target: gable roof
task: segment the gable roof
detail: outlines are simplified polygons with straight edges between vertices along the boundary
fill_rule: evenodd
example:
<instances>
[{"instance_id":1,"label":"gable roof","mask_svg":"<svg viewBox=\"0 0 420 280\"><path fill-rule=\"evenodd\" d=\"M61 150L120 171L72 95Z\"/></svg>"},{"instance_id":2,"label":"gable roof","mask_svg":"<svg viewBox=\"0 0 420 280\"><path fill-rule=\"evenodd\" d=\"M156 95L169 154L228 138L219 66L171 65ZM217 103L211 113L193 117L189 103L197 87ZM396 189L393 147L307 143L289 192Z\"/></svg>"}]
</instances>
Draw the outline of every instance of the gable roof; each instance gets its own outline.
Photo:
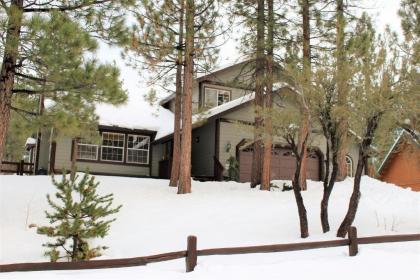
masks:
<instances>
[{"instance_id":1,"label":"gable roof","mask_svg":"<svg viewBox=\"0 0 420 280\"><path fill-rule=\"evenodd\" d=\"M198 113L193 115L192 120L192 129L198 128L204 125L210 121L228 113L239 109L247 105L252 102L255 98L255 93L253 92L240 97L235 99L231 101L215 107L208 109L207 111ZM161 142L170 138L173 134L173 130L166 134L161 134L155 137L155 142ZM277 84L273 93L273 94L277 94L281 89L286 88L291 89L294 93L294 89L285 84Z\"/></svg>"},{"instance_id":2,"label":"gable roof","mask_svg":"<svg viewBox=\"0 0 420 280\"><path fill-rule=\"evenodd\" d=\"M198 82L202 81L214 75L219 73L233 68L250 62L254 60L252 59L247 58L249 59L242 60L238 62L239 61L236 61L232 63L224 65L221 66L208 73L206 73L199 75L195 78L195 81ZM174 99L176 94L174 92L169 95L163 98L159 101L159 105L163 106L166 103Z\"/></svg>"},{"instance_id":3,"label":"gable roof","mask_svg":"<svg viewBox=\"0 0 420 280\"><path fill-rule=\"evenodd\" d=\"M402 129L398 135L396 139L384 158L377 172L379 175L383 171L386 166L388 162L392 157L392 155L400 144L401 144L403 139L404 139L404 136L407 136L417 144L420 145L420 144L417 139L419 138L418 133L415 131L407 131L406 129Z\"/></svg>"},{"instance_id":4,"label":"gable roof","mask_svg":"<svg viewBox=\"0 0 420 280\"><path fill-rule=\"evenodd\" d=\"M119 105L103 104L98 104L95 111L99 118L99 125L105 126L135 130L145 130L157 132L156 138L173 131L174 121L173 113L166 109L159 106L158 108L151 106L144 101L140 95L130 95L128 101L124 104Z\"/></svg>"}]
</instances>

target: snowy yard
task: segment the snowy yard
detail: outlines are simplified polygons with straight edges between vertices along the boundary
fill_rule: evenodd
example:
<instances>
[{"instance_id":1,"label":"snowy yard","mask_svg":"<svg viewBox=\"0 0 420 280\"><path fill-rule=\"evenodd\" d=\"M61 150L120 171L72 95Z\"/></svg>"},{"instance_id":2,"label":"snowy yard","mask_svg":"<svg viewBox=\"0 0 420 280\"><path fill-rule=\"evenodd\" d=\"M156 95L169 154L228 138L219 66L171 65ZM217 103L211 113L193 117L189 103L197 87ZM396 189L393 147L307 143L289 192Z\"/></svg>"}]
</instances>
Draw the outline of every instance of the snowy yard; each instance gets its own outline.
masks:
<instances>
[{"instance_id":1,"label":"snowy yard","mask_svg":"<svg viewBox=\"0 0 420 280\"><path fill-rule=\"evenodd\" d=\"M219 247L257 245L280 243L300 242L297 210L292 192L271 191L267 192L250 189L248 184L207 182L208 183L193 182L193 193L189 195L176 195L176 189L167 187L167 180L144 179L98 176L101 193L114 192L116 204L124 204L105 240L97 240L98 244L110 246L102 258L133 257L186 249L186 237L192 234L198 236L198 249ZM0 274L0 279L196 279L288 279L337 279L417 279L420 274L420 241L369 245L360 245L358 257L348 257L348 247L331 248L296 252L223 256L199 257L197 266L194 272L186 274L184 259L153 264L141 267L84 271L61 271ZM46 225L44 210L48 208L45 195L55 191L48 176L0 176L0 263L46 261L41 244L46 241L45 237L37 234L34 228L29 228L29 224ZM420 233L420 194L364 177L362 181L362 196L358 213L354 224L358 229L358 236L413 233ZM308 213L310 237L304 241L328 240L335 239L335 232L345 213L352 188L352 179L337 183L330 199L330 221L332 233L322 234L319 218L319 206L322 194L321 182L309 182L308 191L303 193Z\"/></svg>"}]
</instances>

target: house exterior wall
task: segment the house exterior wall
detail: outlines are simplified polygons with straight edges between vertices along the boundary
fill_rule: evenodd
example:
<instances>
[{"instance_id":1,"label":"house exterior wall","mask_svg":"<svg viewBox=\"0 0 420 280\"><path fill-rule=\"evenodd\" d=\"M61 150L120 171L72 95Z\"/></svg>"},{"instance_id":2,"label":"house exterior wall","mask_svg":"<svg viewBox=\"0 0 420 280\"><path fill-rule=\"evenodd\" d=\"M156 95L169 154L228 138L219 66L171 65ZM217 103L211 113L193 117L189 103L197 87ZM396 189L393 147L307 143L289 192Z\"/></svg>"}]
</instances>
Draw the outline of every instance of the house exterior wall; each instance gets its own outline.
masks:
<instances>
[{"instance_id":1,"label":"house exterior wall","mask_svg":"<svg viewBox=\"0 0 420 280\"><path fill-rule=\"evenodd\" d=\"M200 106L206 106L205 102L206 98L210 99L213 106L207 106L206 109L216 107L217 103L217 95L214 95L210 97L205 96L206 92L206 88L220 89L229 91L230 93L230 99L231 101L244 96L250 93L250 91L244 89L221 85L213 84L205 82L201 83L201 92L202 96L198 98L201 102Z\"/></svg>"},{"instance_id":2,"label":"house exterior wall","mask_svg":"<svg viewBox=\"0 0 420 280\"><path fill-rule=\"evenodd\" d=\"M402 187L409 187L415 191L420 191L420 149L414 150L407 143L400 148L400 151L395 153L389 161L386 167L382 172L380 179L386 182L395 184Z\"/></svg>"},{"instance_id":3,"label":"house exterior wall","mask_svg":"<svg viewBox=\"0 0 420 280\"><path fill-rule=\"evenodd\" d=\"M38 170L42 169L46 172L48 172L49 168L50 147L50 130L44 129L41 133L41 137L39 153Z\"/></svg>"},{"instance_id":4,"label":"house exterior wall","mask_svg":"<svg viewBox=\"0 0 420 280\"><path fill-rule=\"evenodd\" d=\"M159 162L164 159L164 147L165 145L161 143L157 144L152 145L152 150L151 173L152 177L158 177L159 175Z\"/></svg>"},{"instance_id":5,"label":"house exterior wall","mask_svg":"<svg viewBox=\"0 0 420 280\"><path fill-rule=\"evenodd\" d=\"M214 166L215 146L215 140L216 126L215 121L211 121L203 126L192 131L192 156L191 160L192 164L192 171L191 169L192 176L214 176Z\"/></svg>"},{"instance_id":6,"label":"house exterior wall","mask_svg":"<svg viewBox=\"0 0 420 280\"><path fill-rule=\"evenodd\" d=\"M134 176L149 176L150 174L149 167L132 165L128 165L111 163L102 163L91 162L77 161L78 171L86 171L88 168L90 173L95 174L117 175ZM58 172L63 169L70 170L71 166L71 161L72 139L69 137L64 137L56 140L56 153L54 169Z\"/></svg>"}]
</instances>

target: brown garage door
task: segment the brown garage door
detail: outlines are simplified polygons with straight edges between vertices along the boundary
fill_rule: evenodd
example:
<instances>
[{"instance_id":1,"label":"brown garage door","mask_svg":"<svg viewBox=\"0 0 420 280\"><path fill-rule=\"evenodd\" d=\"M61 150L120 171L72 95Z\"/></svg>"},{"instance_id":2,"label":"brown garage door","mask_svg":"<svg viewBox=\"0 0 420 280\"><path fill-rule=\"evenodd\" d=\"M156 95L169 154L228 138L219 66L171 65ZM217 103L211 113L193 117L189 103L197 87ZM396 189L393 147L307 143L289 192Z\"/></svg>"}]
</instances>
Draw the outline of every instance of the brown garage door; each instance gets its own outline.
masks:
<instances>
[{"instance_id":1,"label":"brown garage door","mask_svg":"<svg viewBox=\"0 0 420 280\"><path fill-rule=\"evenodd\" d=\"M273 150L271 166L271 179L274 180L278 179L291 180L294 174L295 170L296 161L294 156L290 149L284 148L277 148ZM241 182L249 182L251 178L252 160L252 152L253 154L251 147L243 150L239 152L240 171L240 175L239 177ZM320 160L318 154L314 152L308 154L307 167L307 178L313 180L320 180L320 172L319 168L320 164Z\"/></svg>"}]
</instances>

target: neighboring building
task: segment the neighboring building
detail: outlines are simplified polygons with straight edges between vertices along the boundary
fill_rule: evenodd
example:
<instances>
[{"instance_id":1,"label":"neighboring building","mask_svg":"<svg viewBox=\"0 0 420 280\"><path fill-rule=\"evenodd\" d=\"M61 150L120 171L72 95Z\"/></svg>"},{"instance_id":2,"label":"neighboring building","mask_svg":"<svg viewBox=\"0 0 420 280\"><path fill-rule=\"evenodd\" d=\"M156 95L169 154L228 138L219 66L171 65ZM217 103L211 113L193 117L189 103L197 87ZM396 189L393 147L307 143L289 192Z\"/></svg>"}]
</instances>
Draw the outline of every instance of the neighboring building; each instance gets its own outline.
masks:
<instances>
[{"instance_id":1,"label":"neighboring building","mask_svg":"<svg viewBox=\"0 0 420 280\"><path fill-rule=\"evenodd\" d=\"M239 163L239 181L249 181L251 172L254 111L253 104L254 99L252 78L254 62L248 61L226 67L195 79L193 86L193 108L196 113L193 117L192 146L192 176L199 179L220 179L227 175L228 159L233 157ZM159 117L153 119L138 108L134 99L127 104L119 107L107 105L99 106L97 112L99 116L99 130L101 137L101 144L93 144L82 140L78 142L77 157L77 165L80 170L89 169L91 173L109 175L142 176L169 178L172 154L174 97L173 94L160 102ZM38 168L56 172L63 169L70 169L72 150L76 142L69 138L59 138L55 141L50 141L49 133L44 134L40 147L45 143L48 148L40 157ZM291 179L294 170L295 160L289 148L281 138L276 138L274 144L272 166L272 179ZM314 129L312 133L308 163L308 179L317 180L322 179L324 155L326 147L324 138L318 130ZM276 87L273 98L276 107L298 106L294 100L297 94L286 82L284 77L279 74L276 78ZM354 176L355 164L358 160L357 145L353 143L348 146L349 153L347 158L348 176Z\"/></svg>"},{"instance_id":2,"label":"neighboring building","mask_svg":"<svg viewBox=\"0 0 420 280\"><path fill-rule=\"evenodd\" d=\"M405 130L400 132L398 137L388 152L381 164L380 168L378 169L379 179L386 182L395 184L402 187L409 187L415 191L420 191L420 145L418 133L414 132L410 133Z\"/></svg>"}]
</instances>

